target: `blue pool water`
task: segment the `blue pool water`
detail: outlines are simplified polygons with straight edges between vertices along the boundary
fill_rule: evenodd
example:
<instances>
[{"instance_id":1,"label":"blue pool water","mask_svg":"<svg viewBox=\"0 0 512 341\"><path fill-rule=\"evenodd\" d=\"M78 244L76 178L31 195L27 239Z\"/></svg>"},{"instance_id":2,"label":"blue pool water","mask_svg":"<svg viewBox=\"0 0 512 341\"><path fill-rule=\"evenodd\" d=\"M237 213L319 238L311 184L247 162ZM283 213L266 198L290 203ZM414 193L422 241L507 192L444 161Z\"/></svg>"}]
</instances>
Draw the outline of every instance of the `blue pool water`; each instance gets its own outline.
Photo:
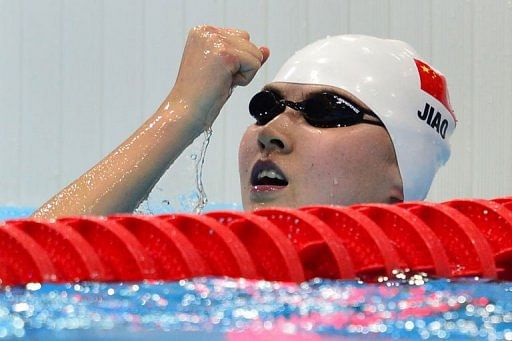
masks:
<instances>
[{"instance_id":1,"label":"blue pool water","mask_svg":"<svg viewBox=\"0 0 512 341\"><path fill-rule=\"evenodd\" d=\"M33 208L23 207L22 207L0 206L0 221L10 219L28 217L34 210Z\"/></svg>"},{"instance_id":2,"label":"blue pool water","mask_svg":"<svg viewBox=\"0 0 512 341\"><path fill-rule=\"evenodd\" d=\"M443 280L432 280L419 285L400 280L383 284L362 284L357 282L316 280L299 285L218 278L200 278L170 283L89 283L62 285L47 285L31 284L26 287L5 289L0 297L0 337L56 338L138 338L149 335L152 339L189 336L196 338L221 339L276 338L289 337L309 339L329 339L341 336L371 336L385 339L402 337L415 339L442 338L464 339L469 338L512 339L512 283L485 283L473 280L454 282Z\"/></svg>"},{"instance_id":3,"label":"blue pool water","mask_svg":"<svg viewBox=\"0 0 512 341\"><path fill-rule=\"evenodd\" d=\"M223 278L199 278L174 282L47 284L30 284L24 287L3 288L0 294L0 338L59 339L169 339L192 338L196 340L330 340L348 336L365 339L370 335L377 339L459 339L478 338L495 340L512 340L512 282L489 282L472 279L453 281L441 279L433 280L418 275L398 274L396 279L378 284L365 284L353 281L337 281L315 280L300 285L284 283ZM26 210L11 209L2 219L15 217L15 211L22 215L28 214Z\"/></svg>"}]
</instances>

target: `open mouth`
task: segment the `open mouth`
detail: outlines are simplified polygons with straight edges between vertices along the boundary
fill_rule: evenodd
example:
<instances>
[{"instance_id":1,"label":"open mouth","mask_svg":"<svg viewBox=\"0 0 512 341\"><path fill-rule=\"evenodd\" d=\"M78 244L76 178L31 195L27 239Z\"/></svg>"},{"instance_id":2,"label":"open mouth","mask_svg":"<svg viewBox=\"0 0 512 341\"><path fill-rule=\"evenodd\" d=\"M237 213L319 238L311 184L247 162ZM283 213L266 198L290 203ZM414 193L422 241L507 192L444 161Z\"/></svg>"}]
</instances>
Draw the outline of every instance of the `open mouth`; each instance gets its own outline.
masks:
<instances>
[{"instance_id":1,"label":"open mouth","mask_svg":"<svg viewBox=\"0 0 512 341\"><path fill-rule=\"evenodd\" d=\"M286 177L276 164L271 161L263 161L259 160L254 166L251 175L251 185L260 189L261 190L268 190L279 189L284 187L288 185L288 181Z\"/></svg>"}]
</instances>

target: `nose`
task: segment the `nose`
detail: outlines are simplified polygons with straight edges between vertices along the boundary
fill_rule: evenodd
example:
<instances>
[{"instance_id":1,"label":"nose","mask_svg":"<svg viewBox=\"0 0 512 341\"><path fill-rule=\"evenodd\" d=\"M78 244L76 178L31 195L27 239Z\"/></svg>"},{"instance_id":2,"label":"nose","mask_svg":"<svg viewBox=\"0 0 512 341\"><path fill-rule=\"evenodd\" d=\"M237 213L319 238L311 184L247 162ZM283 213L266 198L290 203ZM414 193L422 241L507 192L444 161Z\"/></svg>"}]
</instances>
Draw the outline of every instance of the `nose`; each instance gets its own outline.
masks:
<instances>
[{"instance_id":1,"label":"nose","mask_svg":"<svg viewBox=\"0 0 512 341\"><path fill-rule=\"evenodd\" d=\"M291 134L292 124L288 113L285 112L279 115L259 129L258 136L258 145L261 152L266 153L277 152L286 154L291 152L293 148L293 139Z\"/></svg>"}]
</instances>

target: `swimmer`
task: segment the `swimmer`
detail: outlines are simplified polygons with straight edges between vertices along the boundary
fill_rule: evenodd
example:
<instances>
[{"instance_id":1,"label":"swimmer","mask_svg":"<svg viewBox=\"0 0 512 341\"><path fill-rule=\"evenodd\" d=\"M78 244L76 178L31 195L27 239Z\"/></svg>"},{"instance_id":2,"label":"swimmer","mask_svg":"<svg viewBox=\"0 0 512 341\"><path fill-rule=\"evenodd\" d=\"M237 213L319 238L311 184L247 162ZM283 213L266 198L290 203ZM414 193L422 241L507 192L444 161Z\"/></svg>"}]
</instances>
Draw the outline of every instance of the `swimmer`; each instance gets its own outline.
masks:
<instances>
[{"instance_id":1,"label":"swimmer","mask_svg":"<svg viewBox=\"0 0 512 341\"><path fill-rule=\"evenodd\" d=\"M424 199L438 168L446 162L450 153L449 140L456 123L449 101L444 77L422 60L411 47L402 42L365 36L346 35L322 39L295 53L282 67L274 79L251 99L248 112L255 118L255 123L247 128L239 147L239 166L243 206L247 211L266 206L299 207L312 204L346 205L371 202L390 203ZM160 178L173 162L195 138L211 126L235 87L249 84L271 53L268 48L255 46L246 31L208 26L200 26L190 29L176 81L172 89L156 112L124 142L96 165L53 197L34 213L33 217L46 219L74 215L104 215L132 211L143 201Z\"/></svg>"}]
</instances>

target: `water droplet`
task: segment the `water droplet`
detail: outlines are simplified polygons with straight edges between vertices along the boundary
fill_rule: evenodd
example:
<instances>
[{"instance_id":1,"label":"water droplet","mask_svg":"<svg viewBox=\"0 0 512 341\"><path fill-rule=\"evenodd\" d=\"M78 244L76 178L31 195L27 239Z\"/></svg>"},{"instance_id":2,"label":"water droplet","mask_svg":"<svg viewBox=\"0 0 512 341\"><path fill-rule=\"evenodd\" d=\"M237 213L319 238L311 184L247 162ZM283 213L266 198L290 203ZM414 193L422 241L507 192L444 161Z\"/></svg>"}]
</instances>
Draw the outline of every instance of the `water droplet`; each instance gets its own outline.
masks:
<instances>
[{"instance_id":1,"label":"water droplet","mask_svg":"<svg viewBox=\"0 0 512 341\"><path fill-rule=\"evenodd\" d=\"M208 200L204 188L202 180L202 175L205 158L206 151L210 141L212 134L212 128L208 127L204 133L204 138L203 143L201 147L200 157L196 163L196 186L198 193L199 199L194 209L194 213L200 213L204 208L208 202Z\"/></svg>"}]
</instances>

